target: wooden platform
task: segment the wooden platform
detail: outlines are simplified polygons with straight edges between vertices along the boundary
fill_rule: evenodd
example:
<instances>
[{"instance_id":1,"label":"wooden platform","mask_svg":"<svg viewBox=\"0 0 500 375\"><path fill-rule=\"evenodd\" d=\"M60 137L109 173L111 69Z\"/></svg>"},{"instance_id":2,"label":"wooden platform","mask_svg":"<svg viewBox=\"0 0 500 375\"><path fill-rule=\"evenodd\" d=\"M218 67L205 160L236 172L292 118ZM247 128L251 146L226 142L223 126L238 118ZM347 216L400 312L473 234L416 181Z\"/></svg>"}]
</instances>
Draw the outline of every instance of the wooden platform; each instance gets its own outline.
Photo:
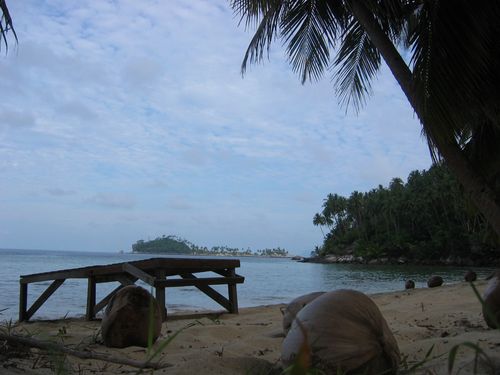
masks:
<instances>
[{"instance_id":1,"label":"wooden platform","mask_svg":"<svg viewBox=\"0 0 500 375\"><path fill-rule=\"evenodd\" d=\"M41 273L20 276L20 288L19 321L27 321L67 279L88 279L86 316L87 320L94 319L97 313L103 309L115 293L125 286L134 284L139 279L155 288L156 299L162 308L163 320L166 320L167 312L165 294L165 288L174 287L194 286L226 309L231 313L238 313L238 305L236 284L245 282L243 277L235 273L235 269L240 266L240 261L236 259L177 258L153 258L149 259L105 265L100 265ZM30 283L40 282L53 281L28 309L28 287ZM119 282L120 285L96 304L96 283ZM227 284L228 292L227 298L214 289L209 285L222 285ZM198 277L197 274L210 272L210 277Z\"/></svg>"}]
</instances>

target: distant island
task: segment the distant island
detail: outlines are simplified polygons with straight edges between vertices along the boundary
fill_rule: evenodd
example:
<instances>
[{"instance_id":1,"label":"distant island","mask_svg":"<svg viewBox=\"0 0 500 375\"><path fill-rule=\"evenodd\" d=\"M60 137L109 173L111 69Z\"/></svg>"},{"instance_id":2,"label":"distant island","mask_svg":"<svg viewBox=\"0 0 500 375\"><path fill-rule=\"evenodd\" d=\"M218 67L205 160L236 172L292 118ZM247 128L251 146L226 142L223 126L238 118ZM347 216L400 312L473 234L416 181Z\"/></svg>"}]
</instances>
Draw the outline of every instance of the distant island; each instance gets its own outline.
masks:
<instances>
[{"instance_id":1,"label":"distant island","mask_svg":"<svg viewBox=\"0 0 500 375\"><path fill-rule=\"evenodd\" d=\"M225 246L215 246L211 248L197 246L186 240L174 235L158 237L153 240L139 240L131 246L134 253L152 253L178 255L194 255L217 256L255 256L278 257L285 257L289 256L288 251L279 247L277 248L267 248L254 251L247 249L232 248Z\"/></svg>"}]
</instances>

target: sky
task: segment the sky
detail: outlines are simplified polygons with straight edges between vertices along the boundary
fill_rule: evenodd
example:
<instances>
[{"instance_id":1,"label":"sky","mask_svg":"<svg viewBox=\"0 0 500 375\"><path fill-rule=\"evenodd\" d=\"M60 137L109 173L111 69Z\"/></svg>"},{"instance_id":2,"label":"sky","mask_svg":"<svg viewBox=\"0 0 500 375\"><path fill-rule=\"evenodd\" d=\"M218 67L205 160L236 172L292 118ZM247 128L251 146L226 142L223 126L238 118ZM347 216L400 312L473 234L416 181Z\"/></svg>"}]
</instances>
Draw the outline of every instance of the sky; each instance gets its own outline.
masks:
<instances>
[{"instance_id":1,"label":"sky","mask_svg":"<svg viewBox=\"0 0 500 375\"><path fill-rule=\"evenodd\" d=\"M302 84L287 62L280 41L275 43L266 62L251 67L243 77L240 70L243 55L254 32L240 25L227 0L117 0L113 1L7 0L19 40L17 46L11 38L8 52L0 50L0 248L128 252L135 241L165 235L178 235L200 246L224 245L247 249L283 247L293 254L305 255L322 243L322 233L311 221L329 192L348 196L353 190L367 191L396 177L406 178L411 170L428 168L432 162L419 123L393 77L384 66L373 83L373 94L359 112L339 106L329 71L320 82Z\"/></svg>"}]
</instances>

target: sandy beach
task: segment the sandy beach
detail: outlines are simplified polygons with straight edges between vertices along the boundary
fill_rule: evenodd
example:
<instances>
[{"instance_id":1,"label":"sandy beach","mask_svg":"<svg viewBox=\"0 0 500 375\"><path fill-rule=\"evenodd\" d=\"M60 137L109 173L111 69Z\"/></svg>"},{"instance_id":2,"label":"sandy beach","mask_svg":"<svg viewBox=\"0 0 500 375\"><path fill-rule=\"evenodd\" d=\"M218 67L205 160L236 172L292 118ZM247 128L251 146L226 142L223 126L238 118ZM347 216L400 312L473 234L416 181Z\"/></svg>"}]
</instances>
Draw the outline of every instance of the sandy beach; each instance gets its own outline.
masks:
<instances>
[{"instance_id":1,"label":"sandy beach","mask_svg":"<svg viewBox=\"0 0 500 375\"><path fill-rule=\"evenodd\" d=\"M278 373L281 343L283 339L281 304L241 309L238 315L223 313L180 315L171 316L163 326L161 336L155 347L180 330L178 334L161 353L159 359L171 367L154 371L155 374L257 374ZM500 364L500 331L488 329L483 319L480 305L468 283L460 283L431 289L420 289L378 294L371 296L382 312L397 340L403 361L409 366L423 359L432 346L432 350L426 364L413 373L430 374L447 374L448 353L455 345L466 342L477 344L494 361ZM100 321L89 322L75 319L39 322L21 323L15 330L45 340L53 340L75 348L109 354L119 357L141 360L146 359L146 349L137 347L122 349L109 349L100 344ZM13 374L26 373L49 374L51 357L39 355L36 349L30 354L16 358L11 355L0 368L0 373ZM93 360L84 360L68 357L67 364L75 374L103 374L134 373L138 370L130 367ZM454 373L473 373L474 351L465 347L458 351ZM476 285L482 294L487 282L479 281ZM487 373L481 367L477 373Z\"/></svg>"}]
</instances>

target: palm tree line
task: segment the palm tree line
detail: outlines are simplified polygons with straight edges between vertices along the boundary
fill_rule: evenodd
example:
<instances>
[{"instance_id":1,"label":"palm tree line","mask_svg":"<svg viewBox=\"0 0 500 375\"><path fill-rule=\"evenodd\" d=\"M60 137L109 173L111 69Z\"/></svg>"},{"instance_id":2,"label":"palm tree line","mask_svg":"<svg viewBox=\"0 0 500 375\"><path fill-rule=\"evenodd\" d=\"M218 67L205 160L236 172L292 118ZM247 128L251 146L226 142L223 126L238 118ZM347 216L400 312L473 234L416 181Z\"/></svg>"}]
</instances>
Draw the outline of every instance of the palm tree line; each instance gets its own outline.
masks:
<instances>
[{"instance_id":1,"label":"palm tree line","mask_svg":"<svg viewBox=\"0 0 500 375\"><path fill-rule=\"evenodd\" d=\"M409 262L423 262L436 263L447 259L451 263L467 262L477 264L486 264L494 257L499 245L495 235L485 221L466 197L456 179L445 165L433 165L428 171L411 171L405 184L401 178L394 178L387 187L379 186L367 192L354 191L348 198L337 194L329 194L323 202L322 210L313 217L313 224L324 229L324 243L314 251L314 255L322 256L351 254L365 259L402 258Z\"/></svg>"},{"instance_id":2,"label":"palm tree line","mask_svg":"<svg viewBox=\"0 0 500 375\"><path fill-rule=\"evenodd\" d=\"M266 248L253 251L249 248L246 249L234 248L227 246L214 246L210 248L196 245L185 239L175 235L164 235L151 240L139 240L132 245L132 251L138 253L157 253L161 254L190 255L226 256L257 256L284 257L288 257L288 251L280 247L274 248Z\"/></svg>"}]
</instances>

